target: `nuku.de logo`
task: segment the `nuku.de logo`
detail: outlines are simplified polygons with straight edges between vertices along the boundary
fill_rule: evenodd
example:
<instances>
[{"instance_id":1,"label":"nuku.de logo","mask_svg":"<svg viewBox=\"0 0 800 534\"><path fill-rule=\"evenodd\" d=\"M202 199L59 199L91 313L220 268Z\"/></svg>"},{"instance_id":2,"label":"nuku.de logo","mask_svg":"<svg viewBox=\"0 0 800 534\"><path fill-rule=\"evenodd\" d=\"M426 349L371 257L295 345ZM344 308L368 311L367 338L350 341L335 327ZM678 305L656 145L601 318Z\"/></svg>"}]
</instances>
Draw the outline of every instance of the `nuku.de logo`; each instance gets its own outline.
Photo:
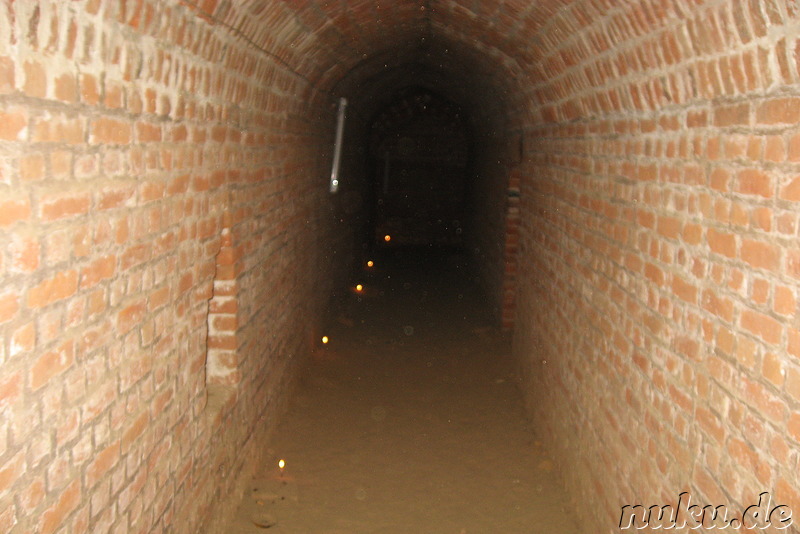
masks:
<instances>
[{"instance_id":1,"label":"nuku.de logo","mask_svg":"<svg viewBox=\"0 0 800 534\"><path fill-rule=\"evenodd\" d=\"M761 530L771 527L778 530L786 529L792 525L792 510L786 505L779 504L773 505L772 498L768 491L759 494L758 504L749 505L740 515L730 514L727 505L705 505L691 504L691 495L687 492L681 492L676 506L670 505L653 505L646 507L640 504L622 506L619 527L624 530L633 528L639 530L646 528L667 530L687 528L694 529L723 529L728 528L736 530Z\"/></svg>"}]
</instances>

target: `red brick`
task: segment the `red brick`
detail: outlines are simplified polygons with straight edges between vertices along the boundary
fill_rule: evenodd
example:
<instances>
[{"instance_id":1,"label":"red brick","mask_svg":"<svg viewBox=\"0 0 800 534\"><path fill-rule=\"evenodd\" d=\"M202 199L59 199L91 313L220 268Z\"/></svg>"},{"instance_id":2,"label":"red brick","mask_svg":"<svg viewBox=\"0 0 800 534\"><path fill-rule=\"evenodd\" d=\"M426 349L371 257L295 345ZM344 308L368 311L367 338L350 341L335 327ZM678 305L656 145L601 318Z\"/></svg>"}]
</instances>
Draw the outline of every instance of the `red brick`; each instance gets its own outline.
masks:
<instances>
[{"instance_id":1,"label":"red brick","mask_svg":"<svg viewBox=\"0 0 800 534\"><path fill-rule=\"evenodd\" d=\"M13 141L24 140L28 123L28 117L24 108L13 107L0 111L0 140Z\"/></svg>"},{"instance_id":2,"label":"red brick","mask_svg":"<svg viewBox=\"0 0 800 534\"><path fill-rule=\"evenodd\" d=\"M695 340L687 336L677 336L673 342L673 350L678 354L695 361L699 361L700 349L699 343Z\"/></svg>"},{"instance_id":3,"label":"red brick","mask_svg":"<svg viewBox=\"0 0 800 534\"><path fill-rule=\"evenodd\" d=\"M713 252L732 258L736 257L736 243L735 236L732 234L721 232L713 228L709 228L707 231L707 238L709 246Z\"/></svg>"},{"instance_id":4,"label":"red brick","mask_svg":"<svg viewBox=\"0 0 800 534\"><path fill-rule=\"evenodd\" d=\"M776 386L781 387L784 381L784 367L779 357L773 353L766 353L763 358L762 369L761 371L764 378Z\"/></svg>"},{"instance_id":5,"label":"red brick","mask_svg":"<svg viewBox=\"0 0 800 534\"><path fill-rule=\"evenodd\" d=\"M794 291L790 288L785 286L776 286L775 288L774 303L773 308L777 313L788 316L791 316L795 314L797 310L797 302Z\"/></svg>"},{"instance_id":6,"label":"red brick","mask_svg":"<svg viewBox=\"0 0 800 534\"><path fill-rule=\"evenodd\" d=\"M9 488L18 480L25 470L25 458L24 453L20 452L15 456L7 461L0 469L0 494L4 493Z\"/></svg>"},{"instance_id":7,"label":"red brick","mask_svg":"<svg viewBox=\"0 0 800 534\"><path fill-rule=\"evenodd\" d=\"M27 300L27 305L32 308L39 308L69 297L76 293L78 277L76 270L70 270L61 272L51 278L45 280L28 291Z\"/></svg>"},{"instance_id":8,"label":"red brick","mask_svg":"<svg viewBox=\"0 0 800 534\"><path fill-rule=\"evenodd\" d=\"M781 323L769 316L750 310L743 310L741 317L741 326L759 337L768 343L775 344L780 340L781 330Z\"/></svg>"},{"instance_id":9,"label":"red brick","mask_svg":"<svg viewBox=\"0 0 800 534\"><path fill-rule=\"evenodd\" d=\"M235 315L210 315L211 325L214 331L220 331L235 332L237 328L237 319Z\"/></svg>"},{"instance_id":10,"label":"red brick","mask_svg":"<svg viewBox=\"0 0 800 534\"><path fill-rule=\"evenodd\" d=\"M19 159L19 176L22 181L27 182L31 182L43 180L45 177L45 158L40 154L30 154Z\"/></svg>"},{"instance_id":11,"label":"red brick","mask_svg":"<svg viewBox=\"0 0 800 534\"><path fill-rule=\"evenodd\" d=\"M20 234L13 235L12 241L9 247L9 252L12 260L10 270L18 272L32 272L38 269L40 260L40 244L36 238L31 237Z\"/></svg>"},{"instance_id":12,"label":"red brick","mask_svg":"<svg viewBox=\"0 0 800 534\"><path fill-rule=\"evenodd\" d=\"M12 92L15 88L15 70L13 61L8 57L0 56L0 94L6 94Z\"/></svg>"},{"instance_id":13,"label":"red brick","mask_svg":"<svg viewBox=\"0 0 800 534\"><path fill-rule=\"evenodd\" d=\"M762 306L767 303L768 299L770 286L769 282L762 278L754 277L751 286L751 301Z\"/></svg>"},{"instance_id":14,"label":"red brick","mask_svg":"<svg viewBox=\"0 0 800 534\"><path fill-rule=\"evenodd\" d=\"M688 414L693 412L693 399L683 391L679 389L672 385L669 385L669 391L670 397L677 407L679 407Z\"/></svg>"},{"instance_id":15,"label":"red brick","mask_svg":"<svg viewBox=\"0 0 800 534\"><path fill-rule=\"evenodd\" d=\"M41 63L33 62L26 62L23 66L25 83L22 88L27 95L32 97L43 98L47 96L47 80L44 68Z\"/></svg>"},{"instance_id":16,"label":"red brick","mask_svg":"<svg viewBox=\"0 0 800 534\"><path fill-rule=\"evenodd\" d=\"M120 445L121 447L121 451L124 455L129 450L131 446L144 432L147 428L149 421L149 414L146 410L132 423L128 427L123 434Z\"/></svg>"},{"instance_id":17,"label":"red brick","mask_svg":"<svg viewBox=\"0 0 800 534\"><path fill-rule=\"evenodd\" d=\"M696 418L701 428L709 435L716 440L718 444L724 443L726 431L720 418L708 410L702 407L698 407L696 410Z\"/></svg>"},{"instance_id":18,"label":"red brick","mask_svg":"<svg viewBox=\"0 0 800 534\"><path fill-rule=\"evenodd\" d=\"M743 194L751 195L755 195L767 198L771 198L774 193L773 189L774 185L771 177L767 173L757 169L748 169L739 172L737 176L737 184L736 191Z\"/></svg>"},{"instance_id":19,"label":"red brick","mask_svg":"<svg viewBox=\"0 0 800 534\"><path fill-rule=\"evenodd\" d=\"M208 335L208 348L211 349L236 350L238 346L237 336L233 335Z\"/></svg>"},{"instance_id":20,"label":"red brick","mask_svg":"<svg viewBox=\"0 0 800 534\"><path fill-rule=\"evenodd\" d=\"M655 165L642 165L638 167L637 178L643 181L653 181L657 179L658 175L658 167Z\"/></svg>"},{"instance_id":21,"label":"red brick","mask_svg":"<svg viewBox=\"0 0 800 534\"><path fill-rule=\"evenodd\" d=\"M758 106L756 113L757 122L760 124L772 125L773 124L795 124L800 122L800 98L794 97L787 97L785 98L775 98L767 101Z\"/></svg>"},{"instance_id":22,"label":"red brick","mask_svg":"<svg viewBox=\"0 0 800 534\"><path fill-rule=\"evenodd\" d=\"M12 292L6 292L0 296L0 324L10 321L17 313L19 309L19 295Z\"/></svg>"},{"instance_id":23,"label":"red brick","mask_svg":"<svg viewBox=\"0 0 800 534\"><path fill-rule=\"evenodd\" d=\"M75 117L70 117L63 115L52 115L48 113L43 116L36 118L33 122L33 128L32 141L39 143L56 143L79 144L85 142L84 123L82 119Z\"/></svg>"},{"instance_id":24,"label":"red brick","mask_svg":"<svg viewBox=\"0 0 800 534\"><path fill-rule=\"evenodd\" d=\"M89 192L79 192L77 193L61 193L48 195L41 199L41 216L43 221L52 221L75 216L88 214L91 203L91 197Z\"/></svg>"},{"instance_id":25,"label":"red brick","mask_svg":"<svg viewBox=\"0 0 800 534\"><path fill-rule=\"evenodd\" d=\"M136 125L136 137L139 142L156 142L161 141L162 137L161 132L161 127L157 124L142 122L138 122Z\"/></svg>"},{"instance_id":26,"label":"red brick","mask_svg":"<svg viewBox=\"0 0 800 534\"><path fill-rule=\"evenodd\" d=\"M724 354L729 355L733 354L733 349L735 342L735 338L731 330L721 325L718 329L716 341L716 348L722 351Z\"/></svg>"},{"instance_id":27,"label":"red brick","mask_svg":"<svg viewBox=\"0 0 800 534\"><path fill-rule=\"evenodd\" d=\"M124 206L129 200L133 198L136 191L134 185L119 185L121 186L107 187L102 189L97 193L96 208L100 210L112 209Z\"/></svg>"},{"instance_id":28,"label":"red brick","mask_svg":"<svg viewBox=\"0 0 800 534\"><path fill-rule=\"evenodd\" d=\"M65 73L55 79L54 84L54 95L57 100L69 103L73 103L77 101L78 93L77 82L74 76L69 73Z\"/></svg>"},{"instance_id":29,"label":"red brick","mask_svg":"<svg viewBox=\"0 0 800 534\"><path fill-rule=\"evenodd\" d=\"M769 468L754 450L746 443L736 438L729 440L727 449L730 455L735 462L756 475L760 482L764 483L768 481L769 472Z\"/></svg>"},{"instance_id":30,"label":"red brick","mask_svg":"<svg viewBox=\"0 0 800 534\"><path fill-rule=\"evenodd\" d=\"M62 492L55 504L43 513L39 524L39 528L38 532L42 534L52 534L61 526L72 512L76 510L80 503L82 495L80 481L76 479Z\"/></svg>"},{"instance_id":31,"label":"red brick","mask_svg":"<svg viewBox=\"0 0 800 534\"><path fill-rule=\"evenodd\" d=\"M684 242L691 245L696 245L702 243L703 234L703 230L701 225L692 223L688 223L683 225L683 227L681 235Z\"/></svg>"},{"instance_id":32,"label":"red brick","mask_svg":"<svg viewBox=\"0 0 800 534\"><path fill-rule=\"evenodd\" d=\"M661 216L658 218L657 229L658 233L664 237L673 239L679 236L681 229L681 222L678 218L672 217Z\"/></svg>"},{"instance_id":33,"label":"red brick","mask_svg":"<svg viewBox=\"0 0 800 534\"><path fill-rule=\"evenodd\" d=\"M146 304L143 302L138 302L128 306L119 312L117 318L117 331L121 334L125 334L142 321L146 311Z\"/></svg>"},{"instance_id":34,"label":"red brick","mask_svg":"<svg viewBox=\"0 0 800 534\"><path fill-rule=\"evenodd\" d=\"M698 290L696 286L687 282L679 276L675 275L672 280L672 291L680 299L690 303L696 303L697 299Z\"/></svg>"},{"instance_id":35,"label":"red brick","mask_svg":"<svg viewBox=\"0 0 800 534\"><path fill-rule=\"evenodd\" d=\"M786 153L783 138L779 136L769 136L766 140L764 159L773 162L783 162L786 158Z\"/></svg>"},{"instance_id":36,"label":"red brick","mask_svg":"<svg viewBox=\"0 0 800 534\"><path fill-rule=\"evenodd\" d=\"M71 341L64 343L56 350L45 353L37 359L31 368L31 374L30 383L33 390L38 389L43 386L51 379L67 370L74 362L74 343Z\"/></svg>"},{"instance_id":37,"label":"red brick","mask_svg":"<svg viewBox=\"0 0 800 534\"><path fill-rule=\"evenodd\" d=\"M94 75L86 73L82 73L79 78L80 98L83 103L93 106L98 104L100 100L100 88L97 79Z\"/></svg>"},{"instance_id":38,"label":"red brick","mask_svg":"<svg viewBox=\"0 0 800 534\"><path fill-rule=\"evenodd\" d=\"M233 314L237 312L238 308L238 303L236 298L224 298L214 297L209 303L209 313L218 313Z\"/></svg>"},{"instance_id":39,"label":"red brick","mask_svg":"<svg viewBox=\"0 0 800 534\"><path fill-rule=\"evenodd\" d=\"M19 501L21 505L21 510L28 514L32 513L44 499L46 489L42 478L38 478L31 483L24 490L19 493Z\"/></svg>"},{"instance_id":40,"label":"red brick","mask_svg":"<svg viewBox=\"0 0 800 534\"><path fill-rule=\"evenodd\" d=\"M114 442L95 455L93 459L86 468L86 483L89 488L94 487L106 473L116 465L120 455L120 446L119 442Z\"/></svg>"},{"instance_id":41,"label":"red brick","mask_svg":"<svg viewBox=\"0 0 800 534\"><path fill-rule=\"evenodd\" d=\"M761 413L765 417L770 421L782 424L785 419L786 406L785 399L776 396L767 388L759 382L755 382L742 377L741 384L742 393L746 402Z\"/></svg>"},{"instance_id":42,"label":"red brick","mask_svg":"<svg viewBox=\"0 0 800 534\"><path fill-rule=\"evenodd\" d=\"M800 413L793 413L790 417L788 425L788 429L789 433L796 442L800 442Z\"/></svg>"},{"instance_id":43,"label":"red brick","mask_svg":"<svg viewBox=\"0 0 800 534\"><path fill-rule=\"evenodd\" d=\"M799 176L792 179L789 183L780 188L779 198L783 200L792 201L796 202L800 201L800 176Z\"/></svg>"},{"instance_id":44,"label":"red brick","mask_svg":"<svg viewBox=\"0 0 800 534\"><path fill-rule=\"evenodd\" d=\"M151 249L145 245L136 245L128 248L123 254L120 261L120 267L123 271L147 261L151 255L150 253Z\"/></svg>"},{"instance_id":45,"label":"red brick","mask_svg":"<svg viewBox=\"0 0 800 534\"><path fill-rule=\"evenodd\" d=\"M714 125L720 127L747 125L749 124L750 108L749 104L745 103L743 104L739 104L717 107L714 111Z\"/></svg>"},{"instance_id":46,"label":"red brick","mask_svg":"<svg viewBox=\"0 0 800 534\"><path fill-rule=\"evenodd\" d=\"M144 203L163 198L166 188L165 184L158 182L144 182L139 187L139 198L141 203Z\"/></svg>"},{"instance_id":47,"label":"red brick","mask_svg":"<svg viewBox=\"0 0 800 534\"><path fill-rule=\"evenodd\" d=\"M15 199L7 198L6 199L0 198L0 227L9 226L18 221L25 220L29 218L31 214L31 207L30 200L26 198L19 198Z\"/></svg>"},{"instance_id":48,"label":"red brick","mask_svg":"<svg viewBox=\"0 0 800 534\"><path fill-rule=\"evenodd\" d=\"M786 392L793 397L796 401L800 401L800 368L792 367L787 370L786 375Z\"/></svg>"},{"instance_id":49,"label":"red brick","mask_svg":"<svg viewBox=\"0 0 800 534\"><path fill-rule=\"evenodd\" d=\"M21 326L14 331L11 337L11 341L9 355L14 356L26 352L30 352L35 348L36 342L36 329L33 323L31 322Z\"/></svg>"},{"instance_id":50,"label":"red brick","mask_svg":"<svg viewBox=\"0 0 800 534\"><path fill-rule=\"evenodd\" d=\"M179 294L183 294L189 291L192 287L194 283L194 276L192 272L187 272L181 277L178 283L178 290Z\"/></svg>"},{"instance_id":51,"label":"red brick","mask_svg":"<svg viewBox=\"0 0 800 534\"><path fill-rule=\"evenodd\" d=\"M0 409L7 410L9 406L13 405L21 398L22 390L22 376L20 372L16 372L7 376L0 377Z\"/></svg>"},{"instance_id":52,"label":"red brick","mask_svg":"<svg viewBox=\"0 0 800 534\"><path fill-rule=\"evenodd\" d=\"M107 80L105 84L104 105L109 108L116 109L123 107L125 100L125 90L116 82Z\"/></svg>"},{"instance_id":53,"label":"red brick","mask_svg":"<svg viewBox=\"0 0 800 534\"><path fill-rule=\"evenodd\" d=\"M177 177L172 180L167 187L167 195L173 195L187 192L190 181L189 175L185 174Z\"/></svg>"},{"instance_id":54,"label":"red brick","mask_svg":"<svg viewBox=\"0 0 800 534\"><path fill-rule=\"evenodd\" d=\"M786 262L786 274L795 278L800 279L800 251L794 250L789 250L784 253L787 257Z\"/></svg>"},{"instance_id":55,"label":"red brick","mask_svg":"<svg viewBox=\"0 0 800 534\"><path fill-rule=\"evenodd\" d=\"M130 123L121 120L108 117L102 117L92 121L91 128L90 142L94 144L117 144L124 145L130 143L132 134L132 129Z\"/></svg>"},{"instance_id":56,"label":"red brick","mask_svg":"<svg viewBox=\"0 0 800 534\"><path fill-rule=\"evenodd\" d=\"M710 174L709 178L711 187L718 191L726 192L730 189L731 174L727 169L719 168L715 168Z\"/></svg>"},{"instance_id":57,"label":"red brick","mask_svg":"<svg viewBox=\"0 0 800 534\"><path fill-rule=\"evenodd\" d=\"M780 253L778 247L774 245L748 239L743 239L741 247L741 258L753 267L771 270L777 270L780 262Z\"/></svg>"},{"instance_id":58,"label":"red brick","mask_svg":"<svg viewBox=\"0 0 800 534\"><path fill-rule=\"evenodd\" d=\"M788 509L792 511L800 509L800 491L797 490L797 486L791 484L783 478L780 478L775 485L775 501L788 507ZM781 530L781 532L787 532L787 530ZM796 516L794 520L796 524Z\"/></svg>"},{"instance_id":59,"label":"red brick","mask_svg":"<svg viewBox=\"0 0 800 534\"><path fill-rule=\"evenodd\" d=\"M788 155L788 160L794 162L800 161L800 134L796 134L789 139Z\"/></svg>"},{"instance_id":60,"label":"red brick","mask_svg":"<svg viewBox=\"0 0 800 534\"><path fill-rule=\"evenodd\" d=\"M80 286L82 289L90 287L105 279L112 278L116 271L116 262L117 258L113 255L109 255L95 260L89 265L81 270L80 277Z\"/></svg>"},{"instance_id":61,"label":"red brick","mask_svg":"<svg viewBox=\"0 0 800 534\"><path fill-rule=\"evenodd\" d=\"M753 225L757 228L767 232L771 231L772 227L773 211L769 208L766 207L762 208L751 209Z\"/></svg>"}]
</instances>

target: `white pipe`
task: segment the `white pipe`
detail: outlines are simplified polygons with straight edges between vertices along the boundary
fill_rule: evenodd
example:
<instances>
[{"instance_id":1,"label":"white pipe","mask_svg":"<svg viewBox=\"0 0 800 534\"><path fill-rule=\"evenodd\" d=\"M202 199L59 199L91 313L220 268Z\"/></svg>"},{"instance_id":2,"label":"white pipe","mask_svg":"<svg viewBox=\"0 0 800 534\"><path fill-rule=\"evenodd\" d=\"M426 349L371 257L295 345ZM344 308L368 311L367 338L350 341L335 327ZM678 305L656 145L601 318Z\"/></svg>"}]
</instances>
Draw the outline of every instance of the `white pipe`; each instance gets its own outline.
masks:
<instances>
[{"instance_id":1,"label":"white pipe","mask_svg":"<svg viewBox=\"0 0 800 534\"><path fill-rule=\"evenodd\" d=\"M338 191L339 181L338 177L340 166L345 117L345 112L347 104L346 98L342 97L339 100L337 123L333 162L330 180L330 192L334 193Z\"/></svg>"}]
</instances>

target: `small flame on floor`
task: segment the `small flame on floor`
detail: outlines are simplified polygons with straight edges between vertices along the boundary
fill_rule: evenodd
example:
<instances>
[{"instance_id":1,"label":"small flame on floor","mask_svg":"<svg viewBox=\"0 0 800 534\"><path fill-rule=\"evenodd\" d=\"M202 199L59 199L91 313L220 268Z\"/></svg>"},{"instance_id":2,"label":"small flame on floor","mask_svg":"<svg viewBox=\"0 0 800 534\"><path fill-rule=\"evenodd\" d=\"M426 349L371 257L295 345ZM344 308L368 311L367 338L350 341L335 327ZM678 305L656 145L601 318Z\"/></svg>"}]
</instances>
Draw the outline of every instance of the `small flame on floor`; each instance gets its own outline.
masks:
<instances>
[{"instance_id":1,"label":"small flame on floor","mask_svg":"<svg viewBox=\"0 0 800 534\"><path fill-rule=\"evenodd\" d=\"M368 260L366 263L367 267L372 267L374 266L374 262L372 260Z\"/></svg>"},{"instance_id":2,"label":"small flame on floor","mask_svg":"<svg viewBox=\"0 0 800 534\"><path fill-rule=\"evenodd\" d=\"M384 236L384 241L386 242L390 242L391 240L391 236L387 234L387 235Z\"/></svg>"},{"instance_id":3,"label":"small flame on floor","mask_svg":"<svg viewBox=\"0 0 800 534\"><path fill-rule=\"evenodd\" d=\"M321 340L323 344L327 344L329 341L329 340L328 336L322 336ZM284 460L279 461L282 463L283 461Z\"/></svg>"},{"instance_id":4,"label":"small flame on floor","mask_svg":"<svg viewBox=\"0 0 800 534\"><path fill-rule=\"evenodd\" d=\"M284 459L280 459L278 463L279 469L280 469L282 473L285 466L285 462Z\"/></svg>"},{"instance_id":5,"label":"small flame on floor","mask_svg":"<svg viewBox=\"0 0 800 534\"><path fill-rule=\"evenodd\" d=\"M355 286L355 290L358 292L362 292L363 290L363 286L362 284L358 284Z\"/></svg>"}]
</instances>

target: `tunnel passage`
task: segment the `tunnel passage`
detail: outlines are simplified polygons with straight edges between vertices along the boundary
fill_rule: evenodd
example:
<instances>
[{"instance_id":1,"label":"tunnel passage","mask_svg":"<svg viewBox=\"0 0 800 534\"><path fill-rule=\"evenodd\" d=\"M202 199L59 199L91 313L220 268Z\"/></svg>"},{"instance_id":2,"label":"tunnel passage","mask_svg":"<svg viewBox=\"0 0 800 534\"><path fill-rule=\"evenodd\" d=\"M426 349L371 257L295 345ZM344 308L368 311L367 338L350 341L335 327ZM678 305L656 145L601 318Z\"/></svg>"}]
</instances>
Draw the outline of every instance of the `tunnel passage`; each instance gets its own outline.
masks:
<instances>
[{"instance_id":1,"label":"tunnel passage","mask_svg":"<svg viewBox=\"0 0 800 534\"><path fill-rule=\"evenodd\" d=\"M369 129L367 166L371 180L369 200L370 220L367 226L367 241L370 245L385 244L387 234L393 245L447 245L455 247L462 244L462 222L467 215L465 208L467 194L471 137L463 114L454 103L424 88L408 88L395 95L392 100L371 122Z\"/></svg>"},{"instance_id":2,"label":"tunnel passage","mask_svg":"<svg viewBox=\"0 0 800 534\"><path fill-rule=\"evenodd\" d=\"M349 99L342 174L346 181L340 203L357 236L352 250L381 246L388 229L400 228L399 243L451 245L464 249L472 259L471 266L497 324L510 331L513 325L518 214L518 183L513 174L520 162L522 134L519 129L519 115L514 113L514 74L470 48L464 49L442 37L424 35L393 49L384 49L355 64L333 87L333 94ZM410 183L415 177L426 182L436 196L442 195L439 209L433 209L434 196L424 195L425 185ZM417 129L412 136L395 130L396 145L378 137L400 127ZM387 169L386 152L381 143L393 150ZM390 175L387 193L383 193L387 170ZM397 186L408 186L408 191L396 190ZM399 182L390 176L399 173Z\"/></svg>"},{"instance_id":3,"label":"tunnel passage","mask_svg":"<svg viewBox=\"0 0 800 534\"><path fill-rule=\"evenodd\" d=\"M199 531L200 525L229 512L249 457L257 457L285 403L298 362L317 342L328 295L344 285L367 228L371 168L364 133L389 94L413 85L443 96L468 113L472 126L471 179L462 235L497 318L511 325L531 416L564 467L560 473L575 496L575 513L598 531L612 532L623 504L658 502L687 488L698 501L743 510L762 491L800 511L800 330L797 322L799 273L798 6L795 1L563 0L278 1L78 0L71 2L4 2L0 8L0 401L0 530L10 532ZM328 195L337 98L351 98L340 195Z\"/></svg>"}]
</instances>

